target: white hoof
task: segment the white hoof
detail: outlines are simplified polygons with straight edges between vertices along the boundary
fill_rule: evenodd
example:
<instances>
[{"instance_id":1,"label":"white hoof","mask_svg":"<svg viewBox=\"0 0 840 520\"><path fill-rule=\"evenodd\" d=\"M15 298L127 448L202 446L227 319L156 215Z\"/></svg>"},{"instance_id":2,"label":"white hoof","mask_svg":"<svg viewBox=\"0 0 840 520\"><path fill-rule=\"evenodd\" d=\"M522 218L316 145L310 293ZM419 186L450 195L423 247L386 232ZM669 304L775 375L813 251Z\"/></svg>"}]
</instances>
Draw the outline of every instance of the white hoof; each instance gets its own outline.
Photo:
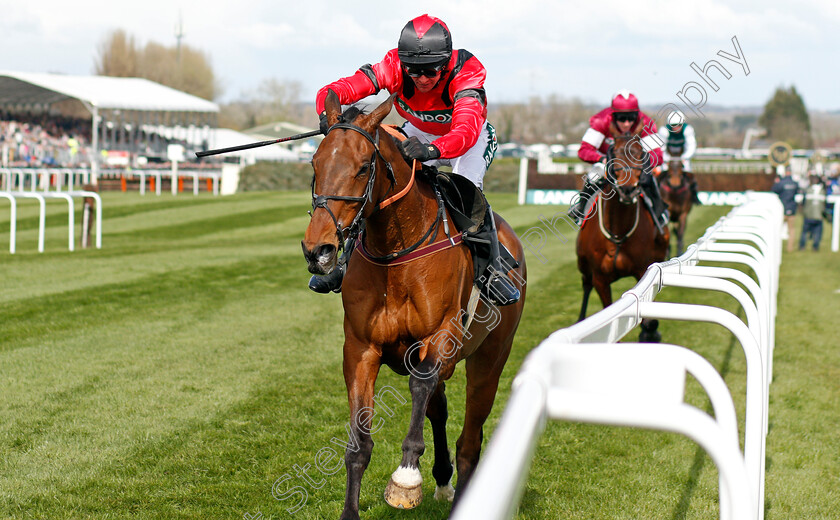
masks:
<instances>
[{"instance_id":1,"label":"white hoof","mask_svg":"<svg viewBox=\"0 0 840 520\"><path fill-rule=\"evenodd\" d=\"M410 488L421 485L423 480L421 473L418 468L405 467L400 466L392 474L391 479L397 484L403 487Z\"/></svg>"}]
</instances>

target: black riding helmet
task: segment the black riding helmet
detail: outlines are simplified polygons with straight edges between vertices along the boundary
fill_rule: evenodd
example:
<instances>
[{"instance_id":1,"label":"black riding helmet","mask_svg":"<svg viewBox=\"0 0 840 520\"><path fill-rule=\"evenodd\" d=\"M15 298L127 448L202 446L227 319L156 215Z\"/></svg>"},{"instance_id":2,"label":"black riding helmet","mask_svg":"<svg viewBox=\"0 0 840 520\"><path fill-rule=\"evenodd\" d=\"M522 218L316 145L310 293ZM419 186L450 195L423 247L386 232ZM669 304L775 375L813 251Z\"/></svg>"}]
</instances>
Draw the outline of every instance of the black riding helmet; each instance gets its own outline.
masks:
<instances>
[{"instance_id":1,"label":"black riding helmet","mask_svg":"<svg viewBox=\"0 0 840 520\"><path fill-rule=\"evenodd\" d=\"M402 64L408 66L426 66L430 67L441 66L447 63L452 53L451 35L445 23L438 18L423 14L407 23L400 35L398 46L398 54Z\"/></svg>"}]
</instances>

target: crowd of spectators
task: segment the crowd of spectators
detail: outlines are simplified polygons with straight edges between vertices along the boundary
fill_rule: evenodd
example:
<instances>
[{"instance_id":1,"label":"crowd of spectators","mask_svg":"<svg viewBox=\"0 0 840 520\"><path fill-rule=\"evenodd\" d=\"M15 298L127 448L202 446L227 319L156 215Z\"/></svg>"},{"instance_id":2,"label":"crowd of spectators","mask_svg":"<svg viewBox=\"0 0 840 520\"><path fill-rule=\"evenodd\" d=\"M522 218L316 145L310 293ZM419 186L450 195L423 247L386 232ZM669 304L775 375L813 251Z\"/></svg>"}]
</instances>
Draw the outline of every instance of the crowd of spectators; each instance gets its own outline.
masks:
<instances>
[{"instance_id":1,"label":"crowd of spectators","mask_svg":"<svg viewBox=\"0 0 840 520\"><path fill-rule=\"evenodd\" d=\"M89 164L91 126L89 121L47 114L12 114L0 111L0 165L7 167L75 167Z\"/></svg>"}]
</instances>

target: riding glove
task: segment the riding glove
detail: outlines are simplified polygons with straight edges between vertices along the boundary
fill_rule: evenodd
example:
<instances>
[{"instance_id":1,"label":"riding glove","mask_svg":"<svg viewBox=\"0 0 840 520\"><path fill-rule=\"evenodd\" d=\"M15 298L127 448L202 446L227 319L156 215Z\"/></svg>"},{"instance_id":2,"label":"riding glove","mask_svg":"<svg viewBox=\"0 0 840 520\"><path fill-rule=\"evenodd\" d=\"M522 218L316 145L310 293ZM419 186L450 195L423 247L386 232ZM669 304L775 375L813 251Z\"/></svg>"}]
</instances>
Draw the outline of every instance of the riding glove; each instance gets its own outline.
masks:
<instances>
[{"instance_id":1,"label":"riding glove","mask_svg":"<svg viewBox=\"0 0 840 520\"><path fill-rule=\"evenodd\" d=\"M436 159L440 157L440 151L434 145L422 143L417 137L410 137L401 143L400 146L401 151L404 156L409 159L414 159L423 162Z\"/></svg>"}]
</instances>

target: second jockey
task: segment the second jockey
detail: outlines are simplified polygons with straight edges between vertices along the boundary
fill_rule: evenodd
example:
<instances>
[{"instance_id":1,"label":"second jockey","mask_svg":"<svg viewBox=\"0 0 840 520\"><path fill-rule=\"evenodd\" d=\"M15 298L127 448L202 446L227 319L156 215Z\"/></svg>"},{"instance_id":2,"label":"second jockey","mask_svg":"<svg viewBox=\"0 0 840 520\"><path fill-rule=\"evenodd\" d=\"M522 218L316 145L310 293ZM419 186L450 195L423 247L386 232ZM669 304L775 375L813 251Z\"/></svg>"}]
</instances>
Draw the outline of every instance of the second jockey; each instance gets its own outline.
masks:
<instances>
[{"instance_id":1,"label":"second jockey","mask_svg":"<svg viewBox=\"0 0 840 520\"><path fill-rule=\"evenodd\" d=\"M637 97L626 90L621 90L613 96L610 106L602 110L590 118L590 127L584 134L577 156L585 162L595 165L584 177L584 184L577 201L569 210L569 215L580 224L586 217L587 203L607 180L604 177L607 151L614 136L612 122L621 134L636 131L641 124L641 145L649 157L648 168L652 169L662 163L661 143L658 139L655 122L640 110ZM641 174L639 184L644 193L644 197L654 218L655 223L661 232L668 223L668 212L659 192L658 186L650 170L646 169Z\"/></svg>"},{"instance_id":2,"label":"second jockey","mask_svg":"<svg viewBox=\"0 0 840 520\"><path fill-rule=\"evenodd\" d=\"M688 123L684 114L680 111L675 110L670 113L665 125L658 132L663 144L663 156L666 164L672 160L681 160L683 172L689 180L689 185L693 203L702 204L698 197L697 183L692 173L690 160L695 154L697 147L695 131L694 127Z\"/></svg>"}]
</instances>

